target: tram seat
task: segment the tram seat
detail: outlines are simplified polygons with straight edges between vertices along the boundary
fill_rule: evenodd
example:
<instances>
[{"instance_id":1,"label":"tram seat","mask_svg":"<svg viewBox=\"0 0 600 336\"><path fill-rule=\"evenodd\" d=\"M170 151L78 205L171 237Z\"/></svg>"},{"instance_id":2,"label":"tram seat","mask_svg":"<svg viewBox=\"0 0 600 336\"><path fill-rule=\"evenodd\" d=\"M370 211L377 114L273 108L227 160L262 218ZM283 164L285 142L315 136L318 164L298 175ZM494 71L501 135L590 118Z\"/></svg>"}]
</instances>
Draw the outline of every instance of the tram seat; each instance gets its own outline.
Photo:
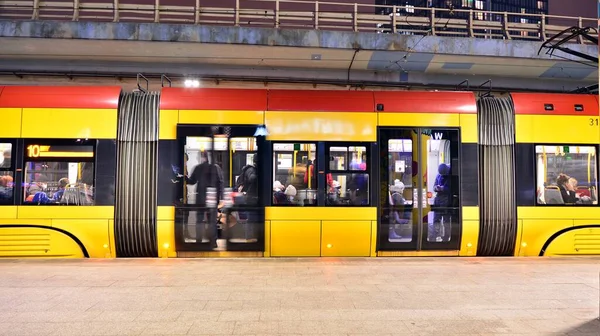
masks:
<instances>
[{"instance_id":1,"label":"tram seat","mask_svg":"<svg viewBox=\"0 0 600 336\"><path fill-rule=\"evenodd\" d=\"M577 189L577 193L581 194L581 196L586 196L591 197L591 193L589 188L587 187L578 187Z\"/></svg>"},{"instance_id":2,"label":"tram seat","mask_svg":"<svg viewBox=\"0 0 600 336\"><path fill-rule=\"evenodd\" d=\"M563 199L559 188L554 186L550 187L545 187L544 198L547 204L564 204L564 200Z\"/></svg>"}]
</instances>

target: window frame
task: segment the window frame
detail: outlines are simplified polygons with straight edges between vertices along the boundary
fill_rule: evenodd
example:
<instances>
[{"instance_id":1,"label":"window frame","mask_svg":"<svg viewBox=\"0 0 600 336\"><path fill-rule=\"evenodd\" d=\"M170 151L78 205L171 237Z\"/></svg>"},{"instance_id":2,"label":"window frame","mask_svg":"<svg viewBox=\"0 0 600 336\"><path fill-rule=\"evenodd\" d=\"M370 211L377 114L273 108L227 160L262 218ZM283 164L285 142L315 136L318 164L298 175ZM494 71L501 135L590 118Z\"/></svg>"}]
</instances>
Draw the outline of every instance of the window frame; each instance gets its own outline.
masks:
<instances>
[{"instance_id":1,"label":"window frame","mask_svg":"<svg viewBox=\"0 0 600 336\"><path fill-rule=\"evenodd\" d=\"M19 199L16 203L23 206L96 206L96 190L97 158L97 153L98 139L86 139L64 138L53 139L45 138L37 138L35 139L24 139L21 151L22 151L22 175L21 179L22 185ZM27 175L26 166L28 162L76 162L81 163L88 162L93 164L92 176L94 192L93 203L88 205L60 204L31 204L25 202L25 192ZM26 152L29 145L33 145L34 144L38 145L61 146L67 145L70 146L92 146L93 156L92 158L73 157L57 158L41 158L43 157L34 158L28 157ZM79 144L76 142L82 142Z\"/></svg>"},{"instance_id":2,"label":"window frame","mask_svg":"<svg viewBox=\"0 0 600 336\"><path fill-rule=\"evenodd\" d=\"M11 198L8 202L0 202L0 206L12 206L16 204L15 202L17 193L15 186L19 185L16 174L17 170L16 164L17 162L16 156L17 152L17 140L13 138L0 138L0 143L5 144L11 144L11 163L10 168L6 168L0 167L0 172L8 172L12 173L11 177L13 178L13 188ZM0 155L4 155L1 152Z\"/></svg>"},{"instance_id":3,"label":"window frame","mask_svg":"<svg viewBox=\"0 0 600 336\"><path fill-rule=\"evenodd\" d=\"M271 198L268 206L281 207L289 207L293 208L300 207L307 207L311 208L316 207L321 207L320 202L323 200L319 200L319 192L320 188L319 177L316 178L317 184L316 188L312 188L317 191L317 197L316 202L312 205L304 205L302 206L286 204L275 204L273 198L273 185L275 181L276 173L275 169L277 166L276 157L274 156L278 153L286 154L290 153L294 156L294 150L290 151L275 151L275 145L280 144L314 144L315 146L315 157L318 163L319 161L319 156L320 152L319 147L319 141L309 141L301 140L303 141L285 140L280 140L276 141L270 141L271 145L271 156L273 167L270 167L270 182L269 187Z\"/></svg>"},{"instance_id":4,"label":"window frame","mask_svg":"<svg viewBox=\"0 0 600 336\"><path fill-rule=\"evenodd\" d=\"M323 158L326 162L324 172L325 170L325 177L328 174L362 174L367 175L367 179L368 193L366 198L368 203L366 205L356 204L350 204L346 205L340 204L326 204L325 207L339 207L343 208L354 207L372 207L372 194L373 192L371 183L373 176L372 172L373 168L371 164L371 142L347 141L342 142L336 141L328 141L324 142L324 148ZM346 156L347 161L345 170L331 170L329 167L329 160L331 156L331 147L365 147L366 159L365 158L366 170L349 170L350 156L349 148Z\"/></svg>"},{"instance_id":5,"label":"window frame","mask_svg":"<svg viewBox=\"0 0 600 336\"><path fill-rule=\"evenodd\" d=\"M533 176L533 192L534 206L545 207L565 207L569 208L576 207L574 208L587 207L596 207L600 206L600 196L597 200L597 204L542 204L538 202L537 185L538 162L537 157L536 146L545 146L562 147L566 146L573 147L594 147L596 151L595 160L597 174L595 175L596 181L596 190L598 193L599 181L598 176L600 175L600 171L598 170L600 161L598 157L600 146L596 144L584 143L561 144L555 143L534 143L532 148L533 152L534 169Z\"/></svg>"}]
</instances>

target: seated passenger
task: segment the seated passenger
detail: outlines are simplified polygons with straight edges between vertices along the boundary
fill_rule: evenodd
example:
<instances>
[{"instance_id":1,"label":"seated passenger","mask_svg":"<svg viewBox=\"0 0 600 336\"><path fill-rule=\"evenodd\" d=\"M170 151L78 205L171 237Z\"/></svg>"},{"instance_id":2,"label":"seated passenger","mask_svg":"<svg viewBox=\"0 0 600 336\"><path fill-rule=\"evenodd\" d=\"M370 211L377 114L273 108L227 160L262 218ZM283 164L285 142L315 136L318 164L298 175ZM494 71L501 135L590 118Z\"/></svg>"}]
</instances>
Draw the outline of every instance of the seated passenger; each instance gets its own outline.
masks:
<instances>
[{"instance_id":1,"label":"seated passenger","mask_svg":"<svg viewBox=\"0 0 600 336\"><path fill-rule=\"evenodd\" d=\"M561 193L561 195L565 204L574 204L578 201L575 190L569 182L569 176L561 172L557 178L557 185Z\"/></svg>"},{"instance_id":2,"label":"seated passenger","mask_svg":"<svg viewBox=\"0 0 600 336\"><path fill-rule=\"evenodd\" d=\"M284 187L281 183L280 181L275 181L273 187L273 200L274 204L280 205L289 204L288 200L284 192Z\"/></svg>"},{"instance_id":3,"label":"seated passenger","mask_svg":"<svg viewBox=\"0 0 600 336\"><path fill-rule=\"evenodd\" d=\"M68 179L66 178L61 178L58 183L58 191L53 194L52 201L55 202L60 202L62 198L66 188L69 183Z\"/></svg>"},{"instance_id":4,"label":"seated passenger","mask_svg":"<svg viewBox=\"0 0 600 336\"><path fill-rule=\"evenodd\" d=\"M7 175L8 176L1 176L0 179L0 200L7 200L12 198L12 177Z\"/></svg>"},{"instance_id":5,"label":"seated passenger","mask_svg":"<svg viewBox=\"0 0 600 336\"><path fill-rule=\"evenodd\" d=\"M293 204L294 198L296 197L297 193L297 192L296 188L292 185L290 184L285 190L285 196L286 196L289 203L292 204Z\"/></svg>"},{"instance_id":6,"label":"seated passenger","mask_svg":"<svg viewBox=\"0 0 600 336\"><path fill-rule=\"evenodd\" d=\"M399 225L404 225L409 224L410 220L406 218L407 216L405 205L405 200L403 194L405 186L400 180L397 179L394 181L394 185L390 186L390 191L389 200L391 209L390 214L389 239L401 239L402 237L396 231L399 227Z\"/></svg>"},{"instance_id":7,"label":"seated passenger","mask_svg":"<svg viewBox=\"0 0 600 336\"><path fill-rule=\"evenodd\" d=\"M568 182L576 197L578 201L577 203L587 204L591 204L593 202L592 201L591 197L586 195L582 194L580 190L578 190L578 181L574 178L570 178Z\"/></svg>"}]
</instances>

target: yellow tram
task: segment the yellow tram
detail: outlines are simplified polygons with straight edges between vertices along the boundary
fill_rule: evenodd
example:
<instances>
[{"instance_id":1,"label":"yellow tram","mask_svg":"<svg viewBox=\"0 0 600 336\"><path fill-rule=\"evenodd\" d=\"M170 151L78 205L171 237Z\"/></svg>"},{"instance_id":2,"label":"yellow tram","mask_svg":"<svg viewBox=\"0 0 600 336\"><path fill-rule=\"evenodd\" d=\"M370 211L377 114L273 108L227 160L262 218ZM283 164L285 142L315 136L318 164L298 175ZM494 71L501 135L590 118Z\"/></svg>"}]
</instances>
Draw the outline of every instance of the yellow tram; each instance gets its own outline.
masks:
<instances>
[{"instance_id":1,"label":"yellow tram","mask_svg":"<svg viewBox=\"0 0 600 336\"><path fill-rule=\"evenodd\" d=\"M597 97L589 95L515 93L505 97L478 97L472 92L355 91L203 89L164 88L161 92L124 93L117 87L0 87L0 111L6 122L0 130L0 148L3 154L0 170L0 257L127 257L258 256L262 257L495 256L582 255L600 254L600 215L597 198L597 153L600 134Z\"/></svg>"}]
</instances>

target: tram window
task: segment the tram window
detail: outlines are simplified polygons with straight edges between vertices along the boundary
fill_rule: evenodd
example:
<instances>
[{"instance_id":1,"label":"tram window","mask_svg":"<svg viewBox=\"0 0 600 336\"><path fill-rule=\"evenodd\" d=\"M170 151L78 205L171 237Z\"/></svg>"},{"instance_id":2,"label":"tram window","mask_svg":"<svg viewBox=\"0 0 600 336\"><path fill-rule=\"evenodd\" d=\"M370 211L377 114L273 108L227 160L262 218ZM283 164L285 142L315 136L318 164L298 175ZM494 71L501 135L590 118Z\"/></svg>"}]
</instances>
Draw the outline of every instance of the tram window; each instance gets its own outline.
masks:
<instances>
[{"instance_id":1,"label":"tram window","mask_svg":"<svg viewBox=\"0 0 600 336\"><path fill-rule=\"evenodd\" d=\"M421 158L423 164L427 167L423 185L423 225L427 225L427 241L431 243L438 243L449 242L452 237L452 230L458 227L459 213L459 195L458 166L459 140L458 131L452 130L432 130L421 135L427 150L426 157Z\"/></svg>"},{"instance_id":2,"label":"tram window","mask_svg":"<svg viewBox=\"0 0 600 336\"><path fill-rule=\"evenodd\" d=\"M48 205L56 204L69 205L94 205L94 145L89 143L85 144L79 141L60 141L58 145L31 143L25 145L24 188L23 204Z\"/></svg>"},{"instance_id":3,"label":"tram window","mask_svg":"<svg viewBox=\"0 0 600 336\"><path fill-rule=\"evenodd\" d=\"M327 148L327 153L329 158L328 171L326 177L325 195L327 195L326 204L330 206L344 205L365 206L369 206L369 176L367 168L368 157L367 146L350 146L332 145Z\"/></svg>"},{"instance_id":4,"label":"tram window","mask_svg":"<svg viewBox=\"0 0 600 336\"><path fill-rule=\"evenodd\" d=\"M413 238L413 223L412 212L414 199L413 198L413 190L415 190L413 180L413 141L410 139L390 139L387 144L389 158L387 170L389 171L387 185L387 208L384 217L389 229L388 238L388 242L399 242L404 243L411 242Z\"/></svg>"},{"instance_id":5,"label":"tram window","mask_svg":"<svg viewBox=\"0 0 600 336\"><path fill-rule=\"evenodd\" d=\"M253 243L257 241L255 234L257 219L257 208L259 201L258 171L256 164L258 147L256 137L230 137L228 132L211 136L185 136L184 159L184 172L185 177L184 190L184 203L195 206L185 213L184 243L196 243L201 242L213 244L213 248L224 248L227 241L237 243ZM216 188L216 205L217 211L210 210L209 193L209 188ZM218 236L218 227L225 236Z\"/></svg>"},{"instance_id":6,"label":"tram window","mask_svg":"<svg viewBox=\"0 0 600 336\"><path fill-rule=\"evenodd\" d=\"M316 143L275 143L273 146L273 205L282 206L282 205L295 206L312 206L317 205L317 180L314 167L316 163Z\"/></svg>"},{"instance_id":7,"label":"tram window","mask_svg":"<svg viewBox=\"0 0 600 336\"><path fill-rule=\"evenodd\" d=\"M597 169L596 146L552 145L536 145L536 182L537 204L560 205L587 205L598 204L597 183Z\"/></svg>"},{"instance_id":8,"label":"tram window","mask_svg":"<svg viewBox=\"0 0 600 336\"><path fill-rule=\"evenodd\" d=\"M0 164L0 204L13 204L13 195L14 185L13 181L12 156L12 143L0 143L0 151L2 154Z\"/></svg>"}]
</instances>

